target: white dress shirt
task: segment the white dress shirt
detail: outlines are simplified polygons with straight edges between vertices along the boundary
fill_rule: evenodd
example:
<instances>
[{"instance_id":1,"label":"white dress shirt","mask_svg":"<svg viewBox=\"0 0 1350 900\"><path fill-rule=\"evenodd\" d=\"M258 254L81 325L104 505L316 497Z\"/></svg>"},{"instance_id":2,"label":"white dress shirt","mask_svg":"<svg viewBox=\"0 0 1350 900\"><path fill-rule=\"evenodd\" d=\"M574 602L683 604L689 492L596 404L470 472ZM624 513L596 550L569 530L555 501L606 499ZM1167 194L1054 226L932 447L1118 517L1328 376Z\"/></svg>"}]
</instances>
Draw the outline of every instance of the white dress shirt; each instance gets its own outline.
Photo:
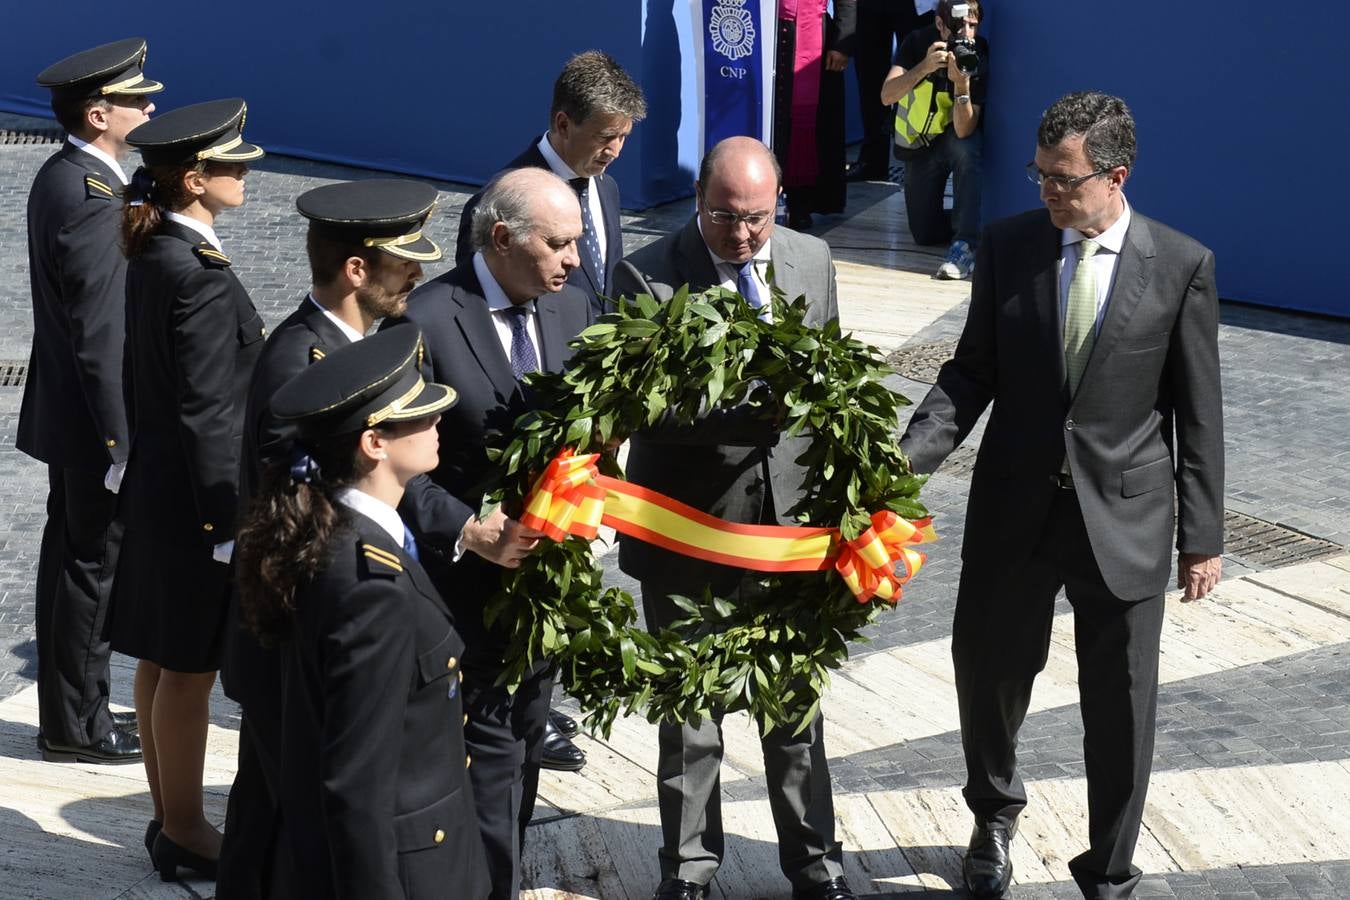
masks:
<instances>
[{"instance_id":1,"label":"white dress shirt","mask_svg":"<svg viewBox=\"0 0 1350 900\"><path fill-rule=\"evenodd\" d=\"M1095 269L1096 305L1096 330L1099 334L1117 264L1131 217L1129 203L1125 201L1122 214L1109 228L1093 239L1100 247L1089 262ZM1080 249L1077 245L1086 238L1078 229L1064 228L1061 235L1062 248L1059 264L1059 295L1061 322L1065 321L1067 314L1068 290L1079 261Z\"/></svg>"},{"instance_id":2,"label":"white dress shirt","mask_svg":"<svg viewBox=\"0 0 1350 900\"><path fill-rule=\"evenodd\" d=\"M386 531L400 548L403 548L407 530L403 521L395 508L372 496L348 485L336 491L334 496L337 501L347 507L368 517Z\"/></svg>"},{"instance_id":3,"label":"white dress shirt","mask_svg":"<svg viewBox=\"0 0 1350 900\"><path fill-rule=\"evenodd\" d=\"M511 360L512 329L511 316L505 311L516 305L509 299L493 276L481 252L475 252L472 263L484 295L497 336L507 360ZM534 299L524 303L528 313L524 317L527 332L535 348L537 369L542 369L541 346Z\"/></svg>"},{"instance_id":4,"label":"white dress shirt","mask_svg":"<svg viewBox=\"0 0 1350 900\"><path fill-rule=\"evenodd\" d=\"M363 339L365 334L358 331L340 318L316 300L311 292L308 296L308 300L316 306L352 343Z\"/></svg>"},{"instance_id":5,"label":"white dress shirt","mask_svg":"<svg viewBox=\"0 0 1350 900\"><path fill-rule=\"evenodd\" d=\"M595 229L602 262L607 261L607 237L605 230L603 213L595 178L591 175L588 179L588 206ZM548 140L547 131L537 145L553 173L567 181L580 177L554 150Z\"/></svg>"},{"instance_id":6,"label":"white dress shirt","mask_svg":"<svg viewBox=\"0 0 1350 900\"><path fill-rule=\"evenodd\" d=\"M223 253L223 247L211 226L196 219L171 211L165 211L163 215L167 219L197 232L219 252Z\"/></svg>"},{"instance_id":7,"label":"white dress shirt","mask_svg":"<svg viewBox=\"0 0 1350 900\"><path fill-rule=\"evenodd\" d=\"M120 164L116 159L99 148L73 135L68 135L68 139L72 145L102 162L114 172L124 186L129 184L129 180Z\"/></svg>"},{"instance_id":8,"label":"white dress shirt","mask_svg":"<svg viewBox=\"0 0 1350 900\"><path fill-rule=\"evenodd\" d=\"M771 290L767 279L768 269L771 259L771 237L754 253L752 271L764 310L760 317L766 321L772 321L770 302L771 298ZM737 291L741 264L725 260L712 251L705 241L705 245L716 272L720 279L719 285L732 291ZM702 237L701 218L697 218L698 228Z\"/></svg>"}]
</instances>

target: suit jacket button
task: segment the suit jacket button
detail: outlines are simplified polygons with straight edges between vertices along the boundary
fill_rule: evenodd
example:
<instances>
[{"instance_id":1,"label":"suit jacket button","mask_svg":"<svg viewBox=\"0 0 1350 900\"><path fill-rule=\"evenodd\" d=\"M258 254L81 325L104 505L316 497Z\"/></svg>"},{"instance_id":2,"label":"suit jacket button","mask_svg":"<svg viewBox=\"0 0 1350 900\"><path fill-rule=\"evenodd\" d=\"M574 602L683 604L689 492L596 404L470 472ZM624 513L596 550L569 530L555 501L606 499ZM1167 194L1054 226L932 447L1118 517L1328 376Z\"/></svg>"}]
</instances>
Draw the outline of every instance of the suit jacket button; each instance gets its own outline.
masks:
<instances>
[{"instance_id":1,"label":"suit jacket button","mask_svg":"<svg viewBox=\"0 0 1350 900\"><path fill-rule=\"evenodd\" d=\"M463 674L462 669L458 674L458 679L461 684L464 678Z\"/></svg>"},{"instance_id":2,"label":"suit jacket button","mask_svg":"<svg viewBox=\"0 0 1350 900\"><path fill-rule=\"evenodd\" d=\"M433 839L436 844L440 844L444 841L445 837L445 832L441 829L437 829L433 835Z\"/></svg>"},{"instance_id":3,"label":"suit jacket button","mask_svg":"<svg viewBox=\"0 0 1350 900\"><path fill-rule=\"evenodd\" d=\"M463 724L466 726L469 718L467 714L463 714Z\"/></svg>"},{"instance_id":4,"label":"suit jacket button","mask_svg":"<svg viewBox=\"0 0 1350 900\"><path fill-rule=\"evenodd\" d=\"M1074 430L1075 424L1074 420L1070 418L1066 420L1065 425L1065 430L1070 431Z\"/></svg>"},{"instance_id":5,"label":"suit jacket button","mask_svg":"<svg viewBox=\"0 0 1350 900\"><path fill-rule=\"evenodd\" d=\"M447 670L453 670L456 668L458 661L456 657L450 656L447 662Z\"/></svg>"},{"instance_id":6,"label":"suit jacket button","mask_svg":"<svg viewBox=\"0 0 1350 900\"><path fill-rule=\"evenodd\" d=\"M214 524L207 522L209 523L204 523L202 527L204 531L208 533L213 532L214 528Z\"/></svg>"},{"instance_id":7,"label":"suit jacket button","mask_svg":"<svg viewBox=\"0 0 1350 900\"><path fill-rule=\"evenodd\" d=\"M116 447L117 443L115 439L106 439L106 445L108 448L112 448Z\"/></svg>"},{"instance_id":8,"label":"suit jacket button","mask_svg":"<svg viewBox=\"0 0 1350 900\"><path fill-rule=\"evenodd\" d=\"M471 756L466 753L466 758L465 765L466 771L470 767L472 760Z\"/></svg>"}]
</instances>

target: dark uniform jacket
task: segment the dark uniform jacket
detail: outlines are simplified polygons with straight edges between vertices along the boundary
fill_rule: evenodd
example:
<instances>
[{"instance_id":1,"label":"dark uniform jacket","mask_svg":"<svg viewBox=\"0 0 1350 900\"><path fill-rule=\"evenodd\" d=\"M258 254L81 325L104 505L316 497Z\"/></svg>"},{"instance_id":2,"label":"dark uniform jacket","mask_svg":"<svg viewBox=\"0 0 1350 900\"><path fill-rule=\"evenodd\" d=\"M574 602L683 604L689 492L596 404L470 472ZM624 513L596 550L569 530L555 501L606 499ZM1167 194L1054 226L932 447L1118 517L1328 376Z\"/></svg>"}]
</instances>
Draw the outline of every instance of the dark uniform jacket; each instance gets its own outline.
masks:
<instances>
[{"instance_id":1,"label":"dark uniform jacket","mask_svg":"<svg viewBox=\"0 0 1350 900\"><path fill-rule=\"evenodd\" d=\"M349 520L333 537L321 573L298 594L294 634L281 645L287 681L284 694L283 817L300 881L300 896L318 898L481 898L488 894L486 863L477 824L463 736L459 669L465 646L425 571L373 519L346 509Z\"/></svg>"},{"instance_id":2,"label":"dark uniform jacket","mask_svg":"<svg viewBox=\"0 0 1350 900\"><path fill-rule=\"evenodd\" d=\"M429 478L445 490L433 491L422 478L411 482L399 511L435 553L423 553L423 560L437 585L457 584L455 595L446 597L473 656L491 659L505 647L499 637L487 635L482 622L483 603L499 588L501 569L470 552L450 566L454 543L467 519L480 508L488 462L485 446L489 430L509 432L516 418L530 408L499 340L471 261L415 289L409 300L406 319L420 328L425 341L424 375L428 380L452 386L458 393L458 404L443 413L439 426L440 462ZM544 371L560 371L572 354L566 343L592 322L585 294L568 284L561 292L536 299L540 346L536 348ZM396 327L401 320L387 320L382 327Z\"/></svg>"},{"instance_id":3,"label":"dark uniform jacket","mask_svg":"<svg viewBox=\"0 0 1350 900\"><path fill-rule=\"evenodd\" d=\"M114 648L180 672L219 669L224 629L228 567L212 560L213 545L233 539L237 513L237 490L246 393L267 332L244 287L230 270L229 261L193 230L166 220L145 251L129 263L127 278L127 397L133 448L118 502L126 529L114 597Z\"/></svg>"},{"instance_id":4,"label":"dark uniform jacket","mask_svg":"<svg viewBox=\"0 0 1350 900\"><path fill-rule=\"evenodd\" d=\"M127 430L122 391L122 364L125 312L125 260L120 249L121 181L102 161L67 143L39 169L28 199L29 266L34 314L34 338L17 433L17 448L50 465L100 472L127 457Z\"/></svg>"},{"instance_id":5,"label":"dark uniform jacket","mask_svg":"<svg viewBox=\"0 0 1350 900\"><path fill-rule=\"evenodd\" d=\"M602 228L606 237L605 285L612 285L615 267L624 254L620 215L620 197L617 182L605 173L594 178L594 186L599 195L603 221L595 223L597 229ZM579 251L583 263L569 274L568 283L585 292L595 317L609 311L599 298L599 281L587 254ZM457 266L468 265L474 254L471 237L473 212L482 198L481 190L469 199L462 211L457 241L455 262ZM535 138L528 148L504 167L503 172L528 167L540 168L552 171ZM606 289L605 295L614 296L612 289Z\"/></svg>"},{"instance_id":6,"label":"dark uniform jacket","mask_svg":"<svg viewBox=\"0 0 1350 900\"><path fill-rule=\"evenodd\" d=\"M246 405L239 483L240 518L246 515L249 503L261 486L261 477L266 467L276 460L288 459L295 436L295 426L277 422L270 414L270 398L285 383L332 350L350 342L342 331L307 294L296 309L274 330L266 342L253 374ZM260 700L273 707L279 675L276 651L264 650L252 636L242 631L236 597L232 596L227 656L221 672L223 689L229 697L248 706Z\"/></svg>"}]
</instances>

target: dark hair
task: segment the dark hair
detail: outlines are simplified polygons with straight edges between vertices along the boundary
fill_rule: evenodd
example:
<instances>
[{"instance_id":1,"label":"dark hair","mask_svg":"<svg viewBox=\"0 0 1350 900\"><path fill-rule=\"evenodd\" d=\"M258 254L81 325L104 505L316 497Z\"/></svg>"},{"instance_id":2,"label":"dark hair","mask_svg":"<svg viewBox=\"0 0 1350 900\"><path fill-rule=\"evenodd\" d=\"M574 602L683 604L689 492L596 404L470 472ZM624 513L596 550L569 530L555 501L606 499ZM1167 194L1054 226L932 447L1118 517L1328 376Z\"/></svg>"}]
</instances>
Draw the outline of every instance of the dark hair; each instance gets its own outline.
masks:
<instances>
[{"instance_id":1,"label":"dark hair","mask_svg":"<svg viewBox=\"0 0 1350 900\"><path fill-rule=\"evenodd\" d=\"M1107 170L1123 166L1128 170L1132 168L1136 155L1135 124L1129 108L1121 98L1099 92L1076 92L1065 95L1053 103L1042 116L1037 137L1039 145L1045 148L1054 147L1070 136L1082 135L1084 151L1095 170Z\"/></svg>"},{"instance_id":2,"label":"dark hair","mask_svg":"<svg viewBox=\"0 0 1350 900\"><path fill-rule=\"evenodd\" d=\"M133 177L132 185L124 194L122 229L122 243L125 256L129 259L139 256L146 248L150 240L159 230L163 211L176 211L188 207L193 198L184 185L184 178L190 172L205 173L210 161L190 161L183 163L140 167ZM137 198L143 202L133 205Z\"/></svg>"},{"instance_id":3,"label":"dark hair","mask_svg":"<svg viewBox=\"0 0 1350 900\"><path fill-rule=\"evenodd\" d=\"M366 261L373 270L378 269L387 254L378 248L367 247L360 243L326 237L311 224L306 235L306 250L311 272L312 283L320 286L329 284L337 278L349 258L358 257Z\"/></svg>"},{"instance_id":4,"label":"dark hair","mask_svg":"<svg viewBox=\"0 0 1350 900\"><path fill-rule=\"evenodd\" d=\"M252 502L236 539L236 582L244 624L267 645L289 634L298 589L314 577L325 557L334 532L347 520L334 495L339 489L352 483L358 477L356 449L360 433L326 440L323 445L308 451L319 472L309 483L297 483L291 476L292 460L284 458L270 465L264 473L261 489Z\"/></svg>"},{"instance_id":5,"label":"dark hair","mask_svg":"<svg viewBox=\"0 0 1350 900\"><path fill-rule=\"evenodd\" d=\"M730 139L724 139L708 150L701 161L698 176L698 184L706 190L714 168L718 159L725 151L725 146ZM776 155L765 146L764 151L775 173L777 187L781 189L783 182L783 175L781 166Z\"/></svg>"},{"instance_id":6,"label":"dark hair","mask_svg":"<svg viewBox=\"0 0 1350 900\"><path fill-rule=\"evenodd\" d=\"M574 55L566 64L555 82L550 113L550 128L553 119L559 111L566 113L571 122L580 124L595 112L623 116L636 122L646 116L646 105L642 90L614 59L602 51L590 50Z\"/></svg>"},{"instance_id":7,"label":"dark hair","mask_svg":"<svg viewBox=\"0 0 1350 900\"><path fill-rule=\"evenodd\" d=\"M86 115L89 109L97 107L107 111L111 109L113 102L106 96L83 97L54 93L51 100L51 108L57 121L67 133L82 136L86 129Z\"/></svg>"}]
</instances>

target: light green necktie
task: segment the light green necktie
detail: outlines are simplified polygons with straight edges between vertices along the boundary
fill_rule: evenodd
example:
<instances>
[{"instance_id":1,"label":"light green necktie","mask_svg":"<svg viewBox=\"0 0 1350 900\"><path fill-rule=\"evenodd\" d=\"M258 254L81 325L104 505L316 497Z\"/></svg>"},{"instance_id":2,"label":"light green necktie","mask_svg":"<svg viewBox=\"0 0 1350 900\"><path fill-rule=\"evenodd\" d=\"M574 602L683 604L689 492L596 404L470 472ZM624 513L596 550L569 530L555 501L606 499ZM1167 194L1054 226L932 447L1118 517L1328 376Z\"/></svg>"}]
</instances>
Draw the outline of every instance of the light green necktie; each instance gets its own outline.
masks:
<instances>
[{"instance_id":1,"label":"light green necktie","mask_svg":"<svg viewBox=\"0 0 1350 900\"><path fill-rule=\"evenodd\" d=\"M1075 395L1095 342L1097 311L1097 293L1095 267L1089 262L1100 246L1097 242L1085 239L1079 244L1080 256L1068 289L1064 333L1064 350L1067 378L1070 396Z\"/></svg>"}]
</instances>

